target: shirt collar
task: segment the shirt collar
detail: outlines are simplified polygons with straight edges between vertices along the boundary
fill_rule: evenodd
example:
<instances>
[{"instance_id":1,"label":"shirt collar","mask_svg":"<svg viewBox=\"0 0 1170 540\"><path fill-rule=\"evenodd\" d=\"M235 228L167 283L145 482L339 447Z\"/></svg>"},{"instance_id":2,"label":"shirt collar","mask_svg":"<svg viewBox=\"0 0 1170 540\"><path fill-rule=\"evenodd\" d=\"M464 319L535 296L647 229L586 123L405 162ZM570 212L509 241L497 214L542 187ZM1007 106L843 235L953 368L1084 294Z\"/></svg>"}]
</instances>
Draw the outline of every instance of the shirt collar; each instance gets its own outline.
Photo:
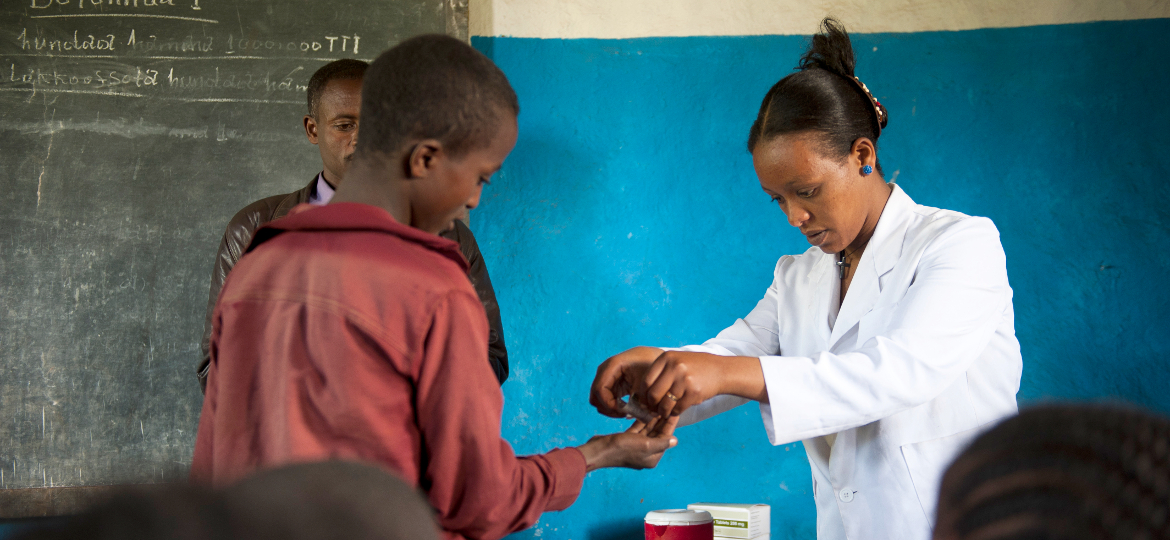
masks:
<instances>
[{"instance_id":1,"label":"shirt collar","mask_svg":"<svg viewBox=\"0 0 1170 540\"><path fill-rule=\"evenodd\" d=\"M306 203L294 207L286 217L268 223L257 230L246 252L250 252L261 244L285 232L293 231L312 232L343 232L366 231L387 233L437 252L457 263L465 273L468 268L468 264L456 242L398 222L384 209L366 204L346 202L317 206Z\"/></svg>"},{"instance_id":2,"label":"shirt collar","mask_svg":"<svg viewBox=\"0 0 1170 540\"><path fill-rule=\"evenodd\" d=\"M915 205L914 201L896 184L892 184L892 192L884 208L868 245L874 246L874 261L876 269L879 275L894 267L901 254L903 241L911 210Z\"/></svg>"},{"instance_id":3,"label":"shirt collar","mask_svg":"<svg viewBox=\"0 0 1170 540\"><path fill-rule=\"evenodd\" d=\"M322 170L317 176L313 192L307 202L308 204L316 206L323 206L329 203L333 196L335 191L324 178Z\"/></svg>"}]
</instances>

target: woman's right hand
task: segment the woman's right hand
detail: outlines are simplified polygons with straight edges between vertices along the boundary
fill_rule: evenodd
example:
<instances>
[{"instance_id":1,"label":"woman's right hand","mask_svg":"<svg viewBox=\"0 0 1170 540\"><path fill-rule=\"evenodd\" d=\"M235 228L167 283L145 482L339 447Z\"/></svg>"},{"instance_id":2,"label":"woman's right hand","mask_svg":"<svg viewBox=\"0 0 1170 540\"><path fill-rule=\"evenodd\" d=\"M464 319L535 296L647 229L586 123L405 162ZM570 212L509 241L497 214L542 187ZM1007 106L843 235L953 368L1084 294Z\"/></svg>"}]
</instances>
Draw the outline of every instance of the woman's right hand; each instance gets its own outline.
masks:
<instances>
[{"instance_id":1,"label":"woman's right hand","mask_svg":"<svg viewBox=\"0 0 1170 540\"><path fill-rule=\"evenodd\" d=\"M603 415L618 418L627 417L628 413L624 410L622 398L632 394L634 388L643 383L647 370L662 353L662 349L651 347L635 347L609 358L599 366L590 393L590 403Z\"/></svg>"}]
</instances>

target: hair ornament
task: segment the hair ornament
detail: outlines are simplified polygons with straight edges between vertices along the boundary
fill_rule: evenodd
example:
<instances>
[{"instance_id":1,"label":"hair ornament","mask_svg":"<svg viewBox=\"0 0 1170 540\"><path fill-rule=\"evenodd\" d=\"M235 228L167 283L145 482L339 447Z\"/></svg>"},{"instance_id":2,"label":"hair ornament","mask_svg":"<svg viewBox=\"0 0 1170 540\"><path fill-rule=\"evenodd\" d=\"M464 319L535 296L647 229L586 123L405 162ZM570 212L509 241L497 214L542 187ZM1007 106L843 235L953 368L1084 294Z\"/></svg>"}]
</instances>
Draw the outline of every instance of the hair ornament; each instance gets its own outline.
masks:
<instances>
[{"instance_id":1,"label":"hair ornament","mask_svg":"<svg viewBox=\"0 0 1170 540\"><path fill-rule=\"evenodd\" d=\"M885 128L888 122L888 113L886 109L873 95L864 83L862 83L858 77L845 77L863 92L873 106L878 127L878 135L880 136L881 130Z\"/></svg>"}]
</instances>

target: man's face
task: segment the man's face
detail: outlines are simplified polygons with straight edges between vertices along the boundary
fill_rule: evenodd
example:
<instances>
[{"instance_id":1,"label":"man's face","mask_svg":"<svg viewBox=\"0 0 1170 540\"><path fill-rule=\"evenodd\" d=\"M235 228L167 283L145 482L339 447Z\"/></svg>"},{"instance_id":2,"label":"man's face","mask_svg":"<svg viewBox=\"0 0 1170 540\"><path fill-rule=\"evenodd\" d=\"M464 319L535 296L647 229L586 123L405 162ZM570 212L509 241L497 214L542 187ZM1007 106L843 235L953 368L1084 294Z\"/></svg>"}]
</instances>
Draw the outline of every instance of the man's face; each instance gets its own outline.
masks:
<instances>
[{"instance_id":1,"label":"man's face","mask_svg":"<svg viewBox=\"0 0 1170 540\"><path fill-rule=\"evenodd\" d=\"M315 118L309 114L304 117L304 127L310 142L319 147L324 169L325 180L336 188L342 181L350 163L356 145L360 112L362 79L337 79L327 83L320 97Z\"/></svg>"}]
</instances>

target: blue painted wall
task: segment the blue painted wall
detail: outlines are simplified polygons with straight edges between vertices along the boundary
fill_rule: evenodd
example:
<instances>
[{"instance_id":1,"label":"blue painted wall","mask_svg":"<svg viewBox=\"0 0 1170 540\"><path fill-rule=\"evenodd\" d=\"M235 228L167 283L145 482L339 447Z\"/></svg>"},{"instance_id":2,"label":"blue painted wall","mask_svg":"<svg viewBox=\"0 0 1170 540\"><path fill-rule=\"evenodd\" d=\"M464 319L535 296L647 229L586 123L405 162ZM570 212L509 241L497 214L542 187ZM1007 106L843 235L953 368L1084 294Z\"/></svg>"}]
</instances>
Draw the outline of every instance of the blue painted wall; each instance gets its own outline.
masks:
<instances>
[{"instance_id":1,"label":"blue painted wall","mask_svg":"<svg viewBox=\"0 0 1170 540\"><path fill-rule=\"evenodd\" d=\"M591 435L621 430L625 423L601 417L586 402L595 366L608 356L638 344L670 346L703 341L750 310L769 284L774 261L783 254L803 252L808 246L759 188L745 146L746 132L768 87L794 67L805 38L769 36L603 40L473 39L473 44L504 69L521 97L520 142L473 214L473 224L498 291L513 368L505 389L504 434L521 454L582 443ZM1170 413L1170 294L1162 283L1170 273L1169 157L1170 73L1161 66L1170 44L1170 19L955 32L854 35L860 76L892 113L878 148L884 168L917 202L993 218L1003 235L1025 363L1020 400L1121 398ZM808 464L800 444L770 447L754 406L678 431L680 443L655 470L592 472L577 503L566 512L546 514L535 528L511 537L606 540L640 538L643 513L698 501L763 502L773 505L773 539L815 538Z\"/></svg>"}]
</instances>

